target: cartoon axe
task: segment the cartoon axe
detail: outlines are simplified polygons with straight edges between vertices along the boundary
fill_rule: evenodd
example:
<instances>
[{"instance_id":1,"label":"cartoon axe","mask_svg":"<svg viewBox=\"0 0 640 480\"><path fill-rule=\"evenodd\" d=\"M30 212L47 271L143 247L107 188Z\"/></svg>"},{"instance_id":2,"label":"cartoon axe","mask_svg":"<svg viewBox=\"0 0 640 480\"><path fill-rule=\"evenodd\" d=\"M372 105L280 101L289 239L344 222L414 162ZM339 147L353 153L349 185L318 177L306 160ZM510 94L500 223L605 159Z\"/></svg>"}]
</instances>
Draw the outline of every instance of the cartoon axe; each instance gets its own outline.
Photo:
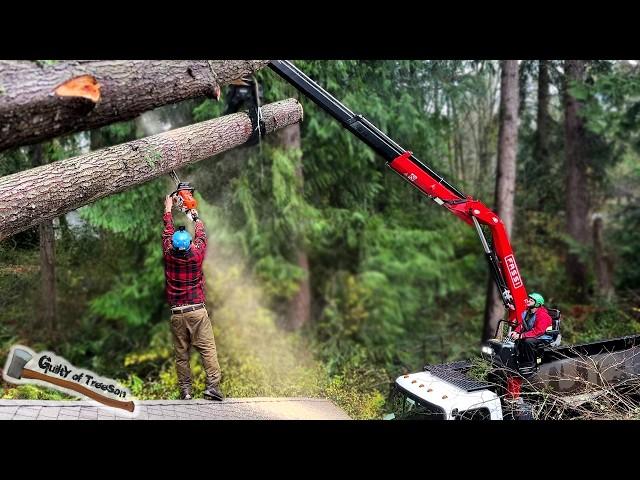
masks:
<instances>
[{"instance_id":1,"label":"cartoon axe","mask_svg":"<svg viewBox=\"0 0 640 480\"><path fill-rule=\"evenodd\" d=\"M33 379L39 380L72 390L108 406L123 409L133 413L135 406L132 401L126 402L116 400L102 395L71 381L49 376L39 372L25 368L26 363L32 359L32 355L23 349L15 348L11 361L5 373L6 376L18 380L22 378Z\"/></svg>"}]
</instances>

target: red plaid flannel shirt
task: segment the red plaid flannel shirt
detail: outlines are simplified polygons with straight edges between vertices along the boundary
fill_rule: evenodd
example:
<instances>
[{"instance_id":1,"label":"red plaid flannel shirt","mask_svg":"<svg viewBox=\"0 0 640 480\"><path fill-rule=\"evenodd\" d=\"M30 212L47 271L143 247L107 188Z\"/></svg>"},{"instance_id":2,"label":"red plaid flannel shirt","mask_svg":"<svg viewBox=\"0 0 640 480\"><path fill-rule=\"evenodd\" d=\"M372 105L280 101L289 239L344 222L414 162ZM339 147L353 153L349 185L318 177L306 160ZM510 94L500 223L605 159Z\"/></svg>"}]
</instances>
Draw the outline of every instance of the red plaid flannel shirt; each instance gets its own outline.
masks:
<instances>
[{"instance_id":1,"label":"red plaid flannel shirt","mask_svg":"<svg viewBox=\"0 0 640 480\"><path fill-rule=\"evenodd\" d=\"M174 232L174 228L171 213L165 213L163 217L164 225L164 230L162 235L164 259L165 263L166 296L169 306L175 306L201 303L205 303L204 286L204 276L202 270L202 264L206 253L207 239L204 226L201 220L195 221L195 235L190 249L184 253L174 250L171 239Z\"/></svg>"}]
</instances>

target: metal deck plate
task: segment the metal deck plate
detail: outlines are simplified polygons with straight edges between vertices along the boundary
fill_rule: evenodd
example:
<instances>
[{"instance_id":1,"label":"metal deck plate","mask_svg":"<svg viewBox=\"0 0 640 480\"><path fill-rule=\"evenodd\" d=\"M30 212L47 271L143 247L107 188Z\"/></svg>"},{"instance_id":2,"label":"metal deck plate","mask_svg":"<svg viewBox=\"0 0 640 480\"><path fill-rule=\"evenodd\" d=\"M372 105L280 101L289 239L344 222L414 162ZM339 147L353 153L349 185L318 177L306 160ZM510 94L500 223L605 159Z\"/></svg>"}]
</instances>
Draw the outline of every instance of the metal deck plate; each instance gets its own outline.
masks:
<instances>
[{"instance_id":1,"label":"metal deck plate","mask_svg":"<svg viewBox=\"0 0 640 480\"><path fill-rule=\"evenodd\" d=\"M467 361L460 361L447 364L435 365L429 365L424 368L433 375L454 385L468 392L483 390L492 387L491 384L483 382L468 377L460 370L467 370L471 363Z\"/></svg>"}]
</instances>

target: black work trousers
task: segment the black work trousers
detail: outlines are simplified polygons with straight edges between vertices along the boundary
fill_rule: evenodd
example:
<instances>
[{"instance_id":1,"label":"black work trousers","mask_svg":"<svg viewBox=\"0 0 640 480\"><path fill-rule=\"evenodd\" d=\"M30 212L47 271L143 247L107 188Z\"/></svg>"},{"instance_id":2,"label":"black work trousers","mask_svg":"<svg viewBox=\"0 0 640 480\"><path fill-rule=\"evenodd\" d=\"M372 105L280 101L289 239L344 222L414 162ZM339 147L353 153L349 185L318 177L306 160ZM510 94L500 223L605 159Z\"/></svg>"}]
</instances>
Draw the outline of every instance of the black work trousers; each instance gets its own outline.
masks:
<instances>
[{"instance_id":1,"label":"black work trousers","mask_svg":"<svg viewBox=\"0 0 640 480\"><path fill-rule=\"evenodd\" d=\"M538 338L526 338L516 340L516 346L518 354L518 362L521 367L528 367L536 365L536 350L541 346L547 343L545 340L541 340Z\"/></svg>"}]
</instances>

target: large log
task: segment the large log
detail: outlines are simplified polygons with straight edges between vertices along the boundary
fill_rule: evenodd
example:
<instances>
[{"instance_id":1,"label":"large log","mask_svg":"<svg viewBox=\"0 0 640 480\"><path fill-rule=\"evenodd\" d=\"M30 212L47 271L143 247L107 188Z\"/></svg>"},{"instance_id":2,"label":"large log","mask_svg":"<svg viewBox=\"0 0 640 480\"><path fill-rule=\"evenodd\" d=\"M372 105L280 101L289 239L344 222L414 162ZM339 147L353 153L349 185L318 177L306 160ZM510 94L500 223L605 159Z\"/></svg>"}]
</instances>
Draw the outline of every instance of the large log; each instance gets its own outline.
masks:
<instances>
[{"instance_id":1,"label":"large log","mask_svg":"<svg viewBox=\"0 0 640 480\"><path fill-rule=\"evenodd\" d=\"M210 157L247 142L253 131L251 117L245 112L226 116L67 159L0 178L0 240L40 223L44 220L60 216L70 211L109 195L120 192L184 166ZM302 120L302 107L296 99L289 99L263 106L261 110L265 133L269 133Z\"/></svg>"},{"instance_id":2,"label":"large log","mask_svg":"<svg viewBox=\"0 0 640 480\"><path fill-rule=\"evenodd\" d=\"M198 97L219 97L221 86L266 66L269 61L257 60L206 60L152 61L115 60L111 61L64 61L50 65L29 61L0 61L0 151L17 146L34 143L65 134L95 128L134 117L145 111L164 105Z\"/></svg>"}]
</instances>

